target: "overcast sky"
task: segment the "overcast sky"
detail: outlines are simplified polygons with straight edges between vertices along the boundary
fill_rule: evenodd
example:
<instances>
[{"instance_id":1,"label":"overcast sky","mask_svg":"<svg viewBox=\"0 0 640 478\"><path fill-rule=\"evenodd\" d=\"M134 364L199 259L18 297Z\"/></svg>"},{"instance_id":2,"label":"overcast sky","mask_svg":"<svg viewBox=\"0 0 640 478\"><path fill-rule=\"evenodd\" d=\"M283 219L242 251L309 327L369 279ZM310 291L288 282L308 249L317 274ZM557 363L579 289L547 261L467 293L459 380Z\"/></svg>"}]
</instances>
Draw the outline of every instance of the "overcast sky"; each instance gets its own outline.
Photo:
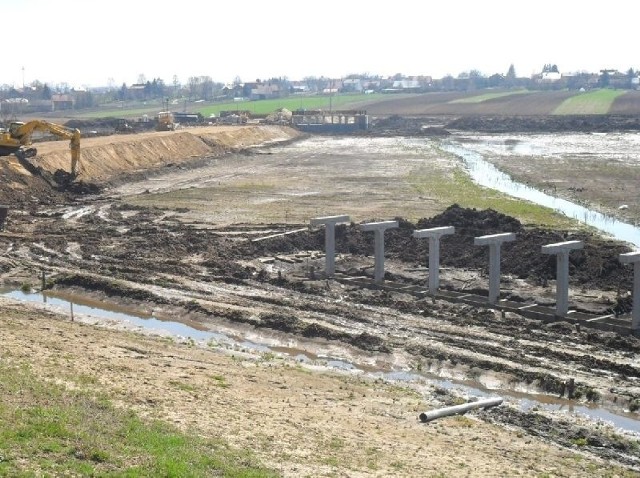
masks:
<instances>
[{"instance_id":1,"label":"overcast sky","mask_svg":"<svg viewBox=\"0 0 640 478\"><path fill-rule=\"evenodd\" d=\"M215 81L227 83L239 76L244 82L283 76L295 81L308 76L340 78L349 74L406 75L431 75L434 79L476 69L486 75L506 73L511 63L520 77L540 71L545 63L556 64L561 72L640 69L639 2L635 0L612 0L602 3L568 0L438 0L369 1L349 0L232 0L55 0L0 0L3 47L0 83L21 86L37 80L54 85L65 81L72 87L108 85L136 82L141 74L149 80L158 77L170 85L175 74L183 84L191 76L209 76Z\"/></svg>"}]
</instances>

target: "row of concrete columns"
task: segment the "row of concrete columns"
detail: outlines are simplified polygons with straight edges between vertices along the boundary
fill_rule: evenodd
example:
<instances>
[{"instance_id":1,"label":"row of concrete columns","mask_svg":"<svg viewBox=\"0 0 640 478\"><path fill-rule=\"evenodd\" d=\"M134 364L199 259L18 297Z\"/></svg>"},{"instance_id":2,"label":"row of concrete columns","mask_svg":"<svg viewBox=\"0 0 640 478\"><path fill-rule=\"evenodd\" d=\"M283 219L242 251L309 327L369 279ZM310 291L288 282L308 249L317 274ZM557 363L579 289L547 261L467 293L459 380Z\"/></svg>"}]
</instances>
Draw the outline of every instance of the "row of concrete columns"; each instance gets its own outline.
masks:
<instances>
[{"instance_id":1,"label":"row of concrete columns","mask_svg":"<svg viewBox=\"0 0 640 478\"><path fill-rule=\"evenodd\" d=\"M568 312L569 258L569 253L573 250L582 249L584 244L580 241L567 241L543 246L541 252L545 254L556 255L557 266L556 279L556 315L565 316ZM500 251L502 243L514 241L516 237L514 232L474 237L474 244L480 246L489 246L489 303L494 304L498 302L500 287ZM439 246L442 236L454 234L455 230L454 226L447 226L413 231L413 238L429 238L428 290L432 297L436 295L439 285ZM383 221L363 224L359 226L362 231L374 232L374 250L375 258L374 281L380 285L384 280L384 232L388 229L400 227L397 221ZM349 216L328 216L311 219L311 227L325 225L325 272L327 277L333 277L335 270L335 224L349 223ZM620 254L619 259L622 263L634 263L634 275L633 298L640 297L640 252ZM640 301L633 300L632 329L637 330L640 326Z\"/></svg>"}]
</instances>

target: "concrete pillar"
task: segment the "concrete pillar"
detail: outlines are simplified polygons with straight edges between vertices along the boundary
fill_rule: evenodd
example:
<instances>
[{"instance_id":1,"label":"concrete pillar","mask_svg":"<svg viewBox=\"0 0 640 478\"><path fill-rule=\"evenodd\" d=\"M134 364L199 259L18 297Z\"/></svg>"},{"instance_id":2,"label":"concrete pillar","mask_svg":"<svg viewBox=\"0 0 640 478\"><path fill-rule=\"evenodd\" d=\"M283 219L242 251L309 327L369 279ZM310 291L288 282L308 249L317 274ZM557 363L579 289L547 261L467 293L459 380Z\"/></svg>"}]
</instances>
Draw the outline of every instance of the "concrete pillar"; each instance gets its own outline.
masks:
<instances>
[{"instance_id":1,"label":"concrete pillar","mask_svg":"<svg viewBox=\"0 0 640 478\"><path fill-rule=\"evenodd\" d=\"M374 231L375 235L375 262L374 279L376 283L381 284L384 280L384 232L386 229L399 227L398 221L384 221L386 222L381 222L362 224L360 227L362 231Z\"/></svg>"},{"instance_id":2,"label":"concrete pillar","mask_svg":"<svg viewBox=\"0 0 640 478\"><path fill-rule=\"evenodd\" d=\"M638 331L640 328L640 251L638 252L625 253L618 256L621 263L632 263L634 266L634 274L632 298L632 322L631 327L632 331Z\"/></svg>"},{"instance_id":3,"label":"concrete pillar","mask_svg":"<svg viewBox=\"0 0 640 478\"><path fill-rule=\"evenodd\" d=\"M489 245L490 249L489 274L489 304L496 304L499 296L500 282L500 247L503 242L515 241L515 233L499 233L501 234L487 235L474 238L474 245L482 246Z\"/></svg>"},{"instance_id":4,"label":"concrete pillar","mask_svg":"<svg viewBox=\"0 0 640 478\"><path fill-rule=\"evenodd\" d=\"M0 230L1 232L4 228L5 221L7 217L9 209L9 206L5 205L0 205Z\"/></svg>"},{"instance_id":5,"label":"concrete pillar","mask_svg":"<svg viewBox=\"0 0 640 478\"><path fill-rule=\"evenodd\" d=\"M414 231L413 237L418 238L429 238L429 244L428 285L429 292L432 296L436 295L439 284L439 269L440 265L439 260L439 243L441 236L454 234L454 226L448 226L446 227L439 227Z\"/></svg>"},{"instance_id":6,"label":"concrete pillar","mask_svg":"<svg viewBox=\"0 0 640 478\"><path fill-rule=\"evenodd\" d=\"M313 228L320 225L325 225L325 273L327 277L333 277L335 270L335 225L339 223L346 223L350 222L349 216L344 215L342 216L331 216L315 218L311 219L310 223Z\"/></svg>"},{"instance_id":7,"label":"concrete pillar","mask_svg":"<svg viewBox=\"0 0 640 478\"><path fill-rule=\"evenodd\" d=\"M565 242L557 243L542 246L542 254L555 254L557 258L556 297L556 315L565 317L568 312L568 295L569 273L569 254L571 250L582 249L584 245L582 241L569 241Z\"/></svg>"}]
</instances>

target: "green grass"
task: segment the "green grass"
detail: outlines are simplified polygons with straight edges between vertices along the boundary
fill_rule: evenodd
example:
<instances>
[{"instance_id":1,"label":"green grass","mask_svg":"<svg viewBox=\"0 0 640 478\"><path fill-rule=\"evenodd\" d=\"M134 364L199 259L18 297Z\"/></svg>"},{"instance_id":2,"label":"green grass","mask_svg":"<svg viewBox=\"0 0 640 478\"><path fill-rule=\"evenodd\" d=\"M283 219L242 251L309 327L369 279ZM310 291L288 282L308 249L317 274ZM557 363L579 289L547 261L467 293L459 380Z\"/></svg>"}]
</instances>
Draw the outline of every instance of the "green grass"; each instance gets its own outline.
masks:
<instances>
[{"instance_id":1,"label":"green grass","mask_svg":"<svg viewBox=\"0 0 640 478\"><path fill-rule=\"evenodd\" d=\"M558 115L585 114L605 114L609 113L611 106L616 98L626 93L626 90L601 89L578 94L564 100L551 114Z\"/></svg>"},{"instance_id":2,"label":"green grass","mask_svg":"<svg viewBox=\"0 0 640 478\"><path fill-rule=\"evenodd\" d=\"M497 98L521 94L528 94L532 92L525 90L515 90L513 91L509 91L488 93L482 94L475 96L468 97L450 101L449 103L453 104L466 103L479 103L483 102Z\"/></svg>"},{"instance_id":3,"label":"green grass","mask_svg":"<svg viewBox=\"0 0 640 478\"><path fill-rule=\"evenodd\" d=\"M2 364L0 370L0 476L24 477L43 476L161 477L189 477L212 476L239 477L271 477L277 474L259 466L248 451L233 450L221 440L209 439L184 434L164 422L143 420L133 412L114 407L106 397L96 397L80 390L71 391L59 385L48 383L33 375L27 367L13 367Z\"/></svg>"},{"instance_id":4,"label":"green grass","mask_svg":"<svg viewBox=\"0 0 640 478\"><path fill-rule=\"evenodd\" d=\"M451 176L447 177L431 169L424 168L411 174L409 180L413 187L421 194L428 195L436 198L444 204L457 204L463 207L481 209L491 209L516 218L524 224L555 228L569 229L576 228L576 222L557 213L551 209L504 194L475 184L468 174L461 169L454 170Z\"/></svg>"},{"instance_id":5,"label":"green grass","mask_svg":"<svg viewBox=\"0 0 640 478\"><path fill-rule=\"evenodd\" d=\"M309 110L318 109L341 109L350 108L351 105L367 101L376 101L386 96L382 94L337 94L335 95L293 96L284 98L264 100L232 102L219 103L206 106L195 110L207 118L212 114L219 115L220 111L227 110L247 110L256 115L266 115L274 112L280 108L285 108L291 111L299 109L305 109Z\"/></svg>"},{"instance_id":6,"label":"green grass","mask_svg":"<svg viewBox=\"0 0 640 478\"><path fill-rule=\"evenodd\" d=\"M389 97L380 93L373 94L345 94L293 96L276 99L248 101L236 101L201 103L196 104L190 103L187 108L189 112L200 113L206 118L212 114L219 115L221 111L248 110L254 115L263 116L274 112L280 108L285 108L290 110L305 109L309 110L318 109L358 109L360 104L377 101ZM72 117L90 119L111 117L122 118L138 118L146 114L152 117L160 111L163 106L159 100L151 100L144 104L140 102L136 104L130 104L125 107L113 107L105 106L100 109L84 110L69 113ZM182 110L183 105L180 100L177 104L169 106L174 111Z\"/></svg>"}]
</instances>

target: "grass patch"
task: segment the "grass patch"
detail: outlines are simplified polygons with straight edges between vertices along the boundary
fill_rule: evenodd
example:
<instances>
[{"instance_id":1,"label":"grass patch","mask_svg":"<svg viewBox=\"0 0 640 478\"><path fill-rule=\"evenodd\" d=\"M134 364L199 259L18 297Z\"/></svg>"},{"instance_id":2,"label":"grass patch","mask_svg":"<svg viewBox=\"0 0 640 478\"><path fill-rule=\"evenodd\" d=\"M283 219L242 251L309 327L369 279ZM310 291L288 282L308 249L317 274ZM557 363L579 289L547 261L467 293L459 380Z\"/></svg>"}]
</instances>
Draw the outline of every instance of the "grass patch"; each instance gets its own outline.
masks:
<instances>
[{"instance_id":1,"label":"grass patch","mask_svg":"<svg viewBox=\"0 0 640 478\"><path fill-rule=\"evenodd\" d=\"M96 397L82 391L71 391L61 386L40 380L26 367L18 367L1 364L0 372L0 476L26 477L31 476L197 477L201 476L270 477L277 474L260 466L248 451L233 451L224 441L185 435L164 422L142 420L133 412L114 407L106 397Z\"/></svg>"},{"instance_id":2,"label":"grass patch","mask_svg":"<svg viewBox=\"0 0 640 478\"><path fill-rule=\"evenodd\" d=\"M600 89L575 95L563 101L552 113L554 115L591 114L608 114L613 103L616 98L626 93L626 90Z\"/></svg>"},{"instance_id":3,"label":"grass patch","mask_svg":"<svg viewBox=\"0 0 640 478\"><path fill-rule=\"evenodd\" d=\"M379 93L375 94L346 94L324 95L302 96L294 96L283 98L264 100L233 102L228 102L209 105L196 110L204 116L208 117L212 114L219 115L220 111L227 110L247 110L256 115L266 115L274 112L280 108L285 108L291 111L302 109L310 110L319 109L329 110L332 109L343 109L352 104L375 101L386 98L384 94Z\"/></svg>"},{"instance_id":4,"label":"grass patch","mask_svg":"<svg viewBox=\"0 0 640 478\"><path fill-rule=\"evenodd\" d=\"M214 384L218 387L223 388L229 388L230 386L228 382L226 382L226 380L224 376L219 375L215 375L210 377L214 380Z\"/></svg>"},{"instance_id":5,"label":"grass patch","mask_svg":"<svg viewBox=\"0 0 640 478\"><path fill-rule=\"evenodd\" d=\"M509 96L523 94L529 94L532 92L525 90L517 90L513 91L496 92L487 93L469 97L453 100L448 103L452 104L475 104L480 103L494 99Z\"/></svg>"},{"instance_id":6,"label":"grass patch","mask_svg":"<svg viewBox=\"0 0 640 478\"><path fill-rule=\"evenodd\" d=\"M551 228L572 229L576 227L576 222L548 208L503 194L497 191L479 186L460 168L456 169L449 175L430 168L422 168L418 171L414 171L409 179L413 187L421 194L432 196L445 204L457 204L463 207L482 209L491 209L516 218L525 224L542 226Z\"/></svg>"},{"instance_id":7,"label":"grass patch","mask_svg":"<svg viewBox=\"0 0 640 478\"><path fill-rule=\"evenodd\" d=\"M201 114L206 118L213 114L219 116L220 111L246 110L257 116L270 114L280 108L285 108L293 111L299 109L349 109L360 104L389 98L382 93L366 94L352 93L350 94L318 95L309 95L291 96L283 98L264 100L231 101L202 103L194 104L189 103L189 110ZM99 108L74 112L69 113L72 117L90 119L111 117L118 118L139 118L146 114L150 117L154 117L157 113L165 108L159 98L142 102L129 102L118 105L114 104L105 105ZM176 104L168 105L172 111L182 110L184 100L179 100Z\"/></svg>"}]
</instances>

